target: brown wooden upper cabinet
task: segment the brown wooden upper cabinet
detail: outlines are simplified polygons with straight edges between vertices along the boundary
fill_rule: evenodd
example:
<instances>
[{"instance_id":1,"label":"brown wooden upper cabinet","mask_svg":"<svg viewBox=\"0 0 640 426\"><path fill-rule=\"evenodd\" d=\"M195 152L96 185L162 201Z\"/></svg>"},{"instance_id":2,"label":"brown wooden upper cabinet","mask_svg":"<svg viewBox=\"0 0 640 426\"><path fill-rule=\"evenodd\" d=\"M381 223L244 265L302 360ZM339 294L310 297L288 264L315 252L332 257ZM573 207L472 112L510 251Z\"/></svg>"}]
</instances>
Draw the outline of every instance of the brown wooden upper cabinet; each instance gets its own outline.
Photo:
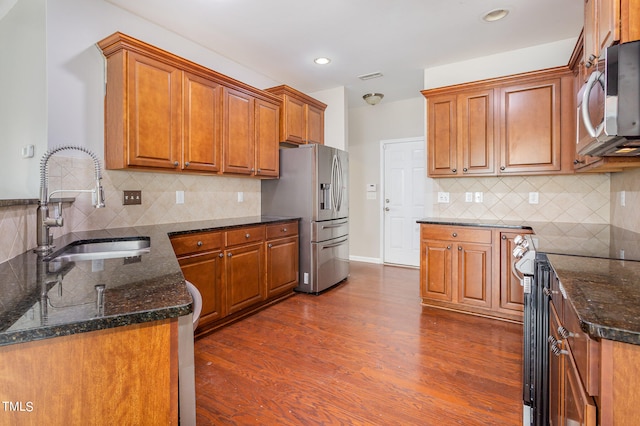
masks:
<instances>
[{"instance_id":1,"label":"brown wooden upper cabinet","mask_svg":"<svg viewBox=\"0 0 640 426\"><path fill-rule=\"evenodd\" d=\"M427 101L427 168L429 177L445 177L573 173L575 126L574 76L568 66L545 70L421 91Z\"/></svg>"},{"instance_id":2,"label":"brown wooden upper cabinet","mask_svg":"<svg viewBox=\"0 0 640 426\"><path fill-rule=\"evenodd\" d=\"M327 105L313 98L286 85L266 89L266 91L280 96L282 100L282 107L280 125L280 141L296 144L306 144L311 143L324 144L324 112Z\"/></svg>"},{"instance_id":3,"label":"brown wooden upper cabinet","mask_svg":"<svg viewBox=\"0 0 640 426\"><path fill-rule=\"evenodd\" d=\"M123 34L115 33L98 43L107 59L107 87L105 99L105 161L107 169L130 169L242 175L261 177L277 177L279 172L278 135L281 101L279 97L250 86Z\"/></svg>"},{"instance_id":4,"label":"brown wooden upper cabinet","mask_svg":"<svg viewBox=\"0 0 640 426\"><path fill-rule=\"evenodd\" d=\"M581 73L587 78L590 70L600 60L604 59L603 53L606 48L618 42L622 43L640 39L640 0L584 0L584 25L583 34L584 38L583 65L588 71Z\"/></svg>"}]
</instances>

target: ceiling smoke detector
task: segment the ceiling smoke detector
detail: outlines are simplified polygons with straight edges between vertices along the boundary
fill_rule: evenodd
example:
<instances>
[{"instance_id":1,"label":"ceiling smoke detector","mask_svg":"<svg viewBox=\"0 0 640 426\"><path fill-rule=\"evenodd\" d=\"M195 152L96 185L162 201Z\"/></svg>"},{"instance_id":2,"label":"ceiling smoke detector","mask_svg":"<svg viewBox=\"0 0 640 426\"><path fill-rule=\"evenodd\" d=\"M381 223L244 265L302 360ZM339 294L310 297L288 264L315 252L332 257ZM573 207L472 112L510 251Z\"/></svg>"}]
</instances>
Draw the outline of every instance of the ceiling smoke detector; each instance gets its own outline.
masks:
<instances>
[{"instance_id":1,"label":"ceiling smoke detector","mask_svg":"<svg viewBox=\"0 0 640 426\"><path fill-rule=\"evenodd\" d=\"M364 81L367 80L383 77L383 74L380 72L375 72L373 73L365 74L358 76L359 79Z\"/></svg>"},{"instance_id":2,"label":"ceiling smoke detector","mask_svg":"<svg viewBox=\"0 0 640 426\"><path fill-rule=\"evenodd\" d=\"M364 95L363 94L363 98L369 105L373 105L372 106L377 104L381 101L384 96L383 94L379 93L369 93Z\"/></svg>"}]
</instances>

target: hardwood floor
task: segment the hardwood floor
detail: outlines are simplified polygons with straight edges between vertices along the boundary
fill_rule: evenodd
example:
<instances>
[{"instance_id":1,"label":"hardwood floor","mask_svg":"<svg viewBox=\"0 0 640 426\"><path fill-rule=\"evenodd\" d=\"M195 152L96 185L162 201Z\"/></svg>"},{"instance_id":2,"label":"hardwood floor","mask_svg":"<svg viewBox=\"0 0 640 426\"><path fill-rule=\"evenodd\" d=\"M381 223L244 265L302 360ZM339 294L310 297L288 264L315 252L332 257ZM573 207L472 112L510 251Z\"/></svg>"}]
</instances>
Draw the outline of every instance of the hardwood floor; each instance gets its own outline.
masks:
<instances>
[{"instance_id":1,"label":"hardwood floor","mask_svg":"<svg viewBox=\"0 0 640 426\"><path fill-rule=\"evenodd\" d=\"M196 341L195 362L198 425L517 425L522 423L521 392L522 326L419 306L419 270L351 262L351 276L346 282L318 296L300 294Z\"/></svg>"}]
</instances>

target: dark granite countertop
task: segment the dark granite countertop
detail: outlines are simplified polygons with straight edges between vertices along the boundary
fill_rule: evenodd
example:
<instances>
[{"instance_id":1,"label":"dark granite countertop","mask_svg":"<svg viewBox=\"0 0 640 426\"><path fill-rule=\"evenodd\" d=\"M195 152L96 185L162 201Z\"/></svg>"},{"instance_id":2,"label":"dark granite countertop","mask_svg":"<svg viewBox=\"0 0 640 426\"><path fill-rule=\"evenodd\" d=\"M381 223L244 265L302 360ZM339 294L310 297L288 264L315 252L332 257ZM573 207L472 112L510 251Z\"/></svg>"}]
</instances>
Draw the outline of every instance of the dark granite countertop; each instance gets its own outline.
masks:
<instances>
[{"instance_id":1,"label":"dark granite countertop","mask_svg":"<svg viewBox=\"0 0 640 426\"><path fill-rule=\"evenodd\" d=\"M576 256L547 254L547 256L558 276L567 296L567 300L577 314L582 329L594 339L606 339L640 345L640 262Z\"/></svg>"},{"instance_id":2,"label":"dark granite countertop","mask_svg":"<svg viewBox=\"0 0 640 426\"><path fill-rule=\"evenodd\" d=\"M184 278L170 242L170 237L181 234L226 229L255 224L275 223L293 220L298 218L257 216L251 217L121 228L69 233L55 240L57 250L76 240L114 239L141 236L149 237L151 244L150 251L137 257L75 261L56 261L46 262L30 251L0 264L0 346L66 335L182 316L192 312L192 299L186 288ZM96 285L104 285L104 304L98 305Z\"/></svg>"},{"instance_id":3,"label":"dark granite countertop","mask_svg":"<svg viewBox=\"0 0 640 426\"><path fill-rule=\"evenodd\" d=\"M429 217L425 218L417 219L417 223L456 226L490 227L499 228L516 229L532 229L530 226L520 221L490 220L492 219L469 219L447 218L442 218Z\"/></svg>"}]
</instances>

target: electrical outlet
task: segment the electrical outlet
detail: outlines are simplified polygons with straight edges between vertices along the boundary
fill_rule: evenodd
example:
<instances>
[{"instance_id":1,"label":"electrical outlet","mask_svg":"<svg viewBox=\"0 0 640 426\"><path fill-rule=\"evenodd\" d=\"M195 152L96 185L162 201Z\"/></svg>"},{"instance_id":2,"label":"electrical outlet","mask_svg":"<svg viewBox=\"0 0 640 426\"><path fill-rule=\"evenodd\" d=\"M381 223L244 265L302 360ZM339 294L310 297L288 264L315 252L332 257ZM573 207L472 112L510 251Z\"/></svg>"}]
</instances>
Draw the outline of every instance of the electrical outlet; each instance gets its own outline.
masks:
<instances>
[{"instance_id":1,"label":"electrical outlet","mask_svg":"<svg viewBox=\"0 0 640 426\"><path fill-rule=\"evenodd\" d=\"M438 203L449 203L450 201L448 192L438 192Z\"/></svg>"},{"instance_id":2,"label":"electrical outlet","mask_svg":"<svg viewBox=\"0 0 640 426\"><path fill-rule=\"evenodd\" d=\"M473 193L471 192L466 192L465 195L465 202L473 202Z\"/></svg>"},{"instance_id":3,"label":"electrical outlet","mask_svg":"<svg viewBox=\"0 0 640 426\"><path fill-rule=\"evenodd\" d=\"M529 192L529 203L532 204L538 204L539 202L539 193L537 192Z\"/></svg>"},{"instance_id":4,"label":"electrical outlet","mask_svg":"<svg viewBox=\"0 0 640 426\"><path fill-rule=\"evenodd\" d=\"M237 195L237 202L240 203L244 201L244 193L242 192L238 192Z\"/></svg>"},{"instance_id":5,"label":"electrical outlet","mask_svg":"<svg viewBox=\"0 0 640 426\"><path fill-rule=\"evenodd\" d=\"M184 204L185 200L184 193L185 192L181 190L177 190L176 193L176 204Z\"/></svg>"},{"instance_id":6,"label":"electrical outlet","mask_svg":"<svg viewBox=\"0 0 640 426\"><path fill-rule=\"evenodd\" d=\"M483 192L475 192L475 202L478 203L482 203L483 201Z\"/></svg>"},{"instance_id":7,"label":"electrical outlet","mask_svg":"<svg viewBox=\"0 0 640 426\"><path fill-rule=\"evenodd\" d=\"M141 190L127 190L123 191L123 205L140 205L142 201Z\"/></svg>"},{"instance_id":8,"label":"electrical outlet","mask_svg":"<svg viewBox=\"0 0 640 426\"><path fill-rule=\"evenodd\" d=\"M627 206L626 205L626 193L625 191L621 191L620 196L620 205L623 207Z\"/></svg>"}]
</instances>

